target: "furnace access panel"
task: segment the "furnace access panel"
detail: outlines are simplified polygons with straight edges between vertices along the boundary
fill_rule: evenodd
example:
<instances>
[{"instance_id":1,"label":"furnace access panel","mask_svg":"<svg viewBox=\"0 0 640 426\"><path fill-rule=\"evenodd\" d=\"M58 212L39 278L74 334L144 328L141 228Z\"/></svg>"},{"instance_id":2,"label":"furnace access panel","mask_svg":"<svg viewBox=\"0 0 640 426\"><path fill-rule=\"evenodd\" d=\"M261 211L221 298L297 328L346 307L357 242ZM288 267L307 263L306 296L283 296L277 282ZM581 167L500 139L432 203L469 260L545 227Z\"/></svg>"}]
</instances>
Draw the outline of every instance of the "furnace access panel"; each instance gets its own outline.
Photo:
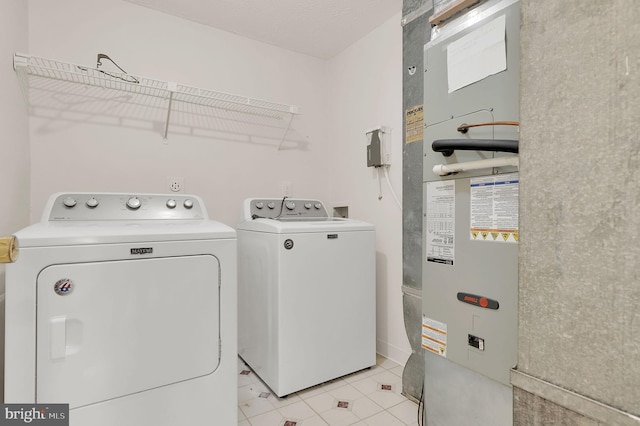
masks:
<instances>
[{"instance_id":1,"label":"furnace access panel","mask_svg":"<svg viewBox=\"0 0 640 426\"><path fill-rule=\"evenodd\" d=\"M444 31L425 46L424 163L423 175L424 187L423 302L423 347L429 356L443 357L508 386L510 370L517 362L518 248L518 197L519 177L515 166L485 168L444 176L434 174L433 169L436 165L468 162L517 155L519 135L519 4L514 4L496 12L477 22L449 32ZM459 142L463 148L445 152L432 150L433 141L440 143ZM487 141L503 141L516 151L493 151L484 147Z\"/></svg>"}]
</instances>

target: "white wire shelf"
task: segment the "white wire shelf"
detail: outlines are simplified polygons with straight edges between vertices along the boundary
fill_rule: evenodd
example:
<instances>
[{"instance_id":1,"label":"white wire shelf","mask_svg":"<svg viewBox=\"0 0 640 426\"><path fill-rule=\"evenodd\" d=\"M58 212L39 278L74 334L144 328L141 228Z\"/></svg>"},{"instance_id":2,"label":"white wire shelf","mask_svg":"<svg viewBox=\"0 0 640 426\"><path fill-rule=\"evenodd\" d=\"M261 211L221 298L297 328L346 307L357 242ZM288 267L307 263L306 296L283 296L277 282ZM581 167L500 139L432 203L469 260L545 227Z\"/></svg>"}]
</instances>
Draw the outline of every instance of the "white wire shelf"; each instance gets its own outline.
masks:
<instances>
[{"instance_id":1,"label":"white wire shelf","mask_svg":"<svg viewBox=\"0 0 640 426\"><path fill-rule=\"evenodd\" d=\"M146 107L153 110L152 115L156 118L162 117L164 122L163 137L167 138L173 110L183 115L195 112L199 115L207 114L217 119L224 115L233 114L234 120L284 130L278 148L280 148L289 129L293 118L299 111L296 106L288 105L163 81L118 72L104 71L100 69L24 54L16 53L14 57L14 68L18 77L28 106L31 107L34 102L42 105L42 99L47 97L48 107L53 108L53 103L71 105L79 112L84 111L91 107L95 108L95 102L102 100L106 103L128 104L132 108Z\"/></svg>"}]
</instances>

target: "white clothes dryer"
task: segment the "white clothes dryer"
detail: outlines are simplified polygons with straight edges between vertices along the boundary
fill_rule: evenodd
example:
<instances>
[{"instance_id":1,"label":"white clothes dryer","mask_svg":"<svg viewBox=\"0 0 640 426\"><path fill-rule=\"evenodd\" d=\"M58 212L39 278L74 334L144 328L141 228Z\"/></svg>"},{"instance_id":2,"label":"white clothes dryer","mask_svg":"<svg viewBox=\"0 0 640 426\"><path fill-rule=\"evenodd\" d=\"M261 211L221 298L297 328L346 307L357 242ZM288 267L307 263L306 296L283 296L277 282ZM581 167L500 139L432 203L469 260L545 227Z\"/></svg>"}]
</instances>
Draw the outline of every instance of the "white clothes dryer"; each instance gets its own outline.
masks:
<instances>
[{"instance_id":1,"label":"white clothes dryer","mask_svg":"<svg viewBox=\"0 0 640 426\"><path fill-rule=\"evenodd\" d=\"M237 250L235 230L209 218L204 203L199 197L187 195L88 193L59 193L50 197L41 221L16 233L20 249L18 260L6 267L5 403L69 404L70 426L120 426L237 425Z\"/></svg>"},{"instance_id":2,"label":"white clothes dryer","mask_svg":"<svg viewBox=\"0 0 640 426\"><path fill-rule=\"evenodd\" d=\"M375 263L375 233L373 225L355 220L329 217L323 204L317 199L245 199L241 221L237 227L238 247L239 355L279 397L373 366L376 362Z\"/></svg>"}]
</instances>

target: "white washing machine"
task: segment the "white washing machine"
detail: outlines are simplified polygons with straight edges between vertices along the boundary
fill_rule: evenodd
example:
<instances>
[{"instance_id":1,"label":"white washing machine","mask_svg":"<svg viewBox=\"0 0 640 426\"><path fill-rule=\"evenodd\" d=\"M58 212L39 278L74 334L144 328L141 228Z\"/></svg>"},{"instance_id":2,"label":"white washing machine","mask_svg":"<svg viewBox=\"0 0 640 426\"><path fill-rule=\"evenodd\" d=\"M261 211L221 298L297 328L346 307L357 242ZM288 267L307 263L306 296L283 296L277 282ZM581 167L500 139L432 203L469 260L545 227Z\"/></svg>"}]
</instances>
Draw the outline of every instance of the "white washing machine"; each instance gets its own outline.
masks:
<instances>
[{"instance_id":1,"label":"white washing machine","mask_svg":"<svg viewBox=\"0 0 640 426\"><path fill-rule=\"evenodd\" d=\"M235 230L209 218L201 198L186 195L73 193L53 195L48 202L41 221L16 233L20 248L18 260L6 267L5 403L69 404L70 426L115 426L237 425L237 251Z\"/></svg>"},{"instance_id":2,"label":"white washing machine","mask_svg":"<svg viewBox=\"0 0 640 426\"><path fill-rule=\"evenodd\" d=\"M373 225L355 220L329 217L323 204L317 199L245 199L240 223L237 227L239 268L238 272L239 354L272 390L280 397L374 365L376 361L375 266L375 233Z\"/></svg>"}]
</instances>

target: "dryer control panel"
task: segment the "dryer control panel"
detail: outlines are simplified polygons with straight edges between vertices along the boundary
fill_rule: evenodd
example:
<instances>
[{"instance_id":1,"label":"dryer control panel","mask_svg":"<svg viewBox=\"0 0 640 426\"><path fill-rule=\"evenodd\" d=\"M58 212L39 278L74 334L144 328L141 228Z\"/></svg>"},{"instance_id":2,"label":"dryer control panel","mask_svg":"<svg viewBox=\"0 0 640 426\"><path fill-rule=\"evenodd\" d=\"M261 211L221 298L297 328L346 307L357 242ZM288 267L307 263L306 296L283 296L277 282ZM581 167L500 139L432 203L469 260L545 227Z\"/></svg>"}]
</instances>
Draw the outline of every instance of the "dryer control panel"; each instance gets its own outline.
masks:
<instances>
[{"instance_id":1,"label":"dryer control panel","mask_svg":"<svg viewBox=\"0 0 640 426\"><path fill-rule=\"evenodd\" d=\"M156 220L203 220L208 219L203 201L198 196L178 194L127 194L104 193L58 193L50 198L42 219L44 221L67 221Z\"/></svg>"},{"instance_id":2,"label":"dryer control panel","mask_svg":"<svg viewBox=\"0 0 640 426\"><path fill-rule=\"evenodd\" d=\"M327 212L322 202L318 200L310 199L296 199L284 197L286 198L263 198L249 199L245 201L244 212L245 220L249 220L257 218L265 218L282 220L293 219L323 219L329 217Z\"/></svg>"}]
</instances>

